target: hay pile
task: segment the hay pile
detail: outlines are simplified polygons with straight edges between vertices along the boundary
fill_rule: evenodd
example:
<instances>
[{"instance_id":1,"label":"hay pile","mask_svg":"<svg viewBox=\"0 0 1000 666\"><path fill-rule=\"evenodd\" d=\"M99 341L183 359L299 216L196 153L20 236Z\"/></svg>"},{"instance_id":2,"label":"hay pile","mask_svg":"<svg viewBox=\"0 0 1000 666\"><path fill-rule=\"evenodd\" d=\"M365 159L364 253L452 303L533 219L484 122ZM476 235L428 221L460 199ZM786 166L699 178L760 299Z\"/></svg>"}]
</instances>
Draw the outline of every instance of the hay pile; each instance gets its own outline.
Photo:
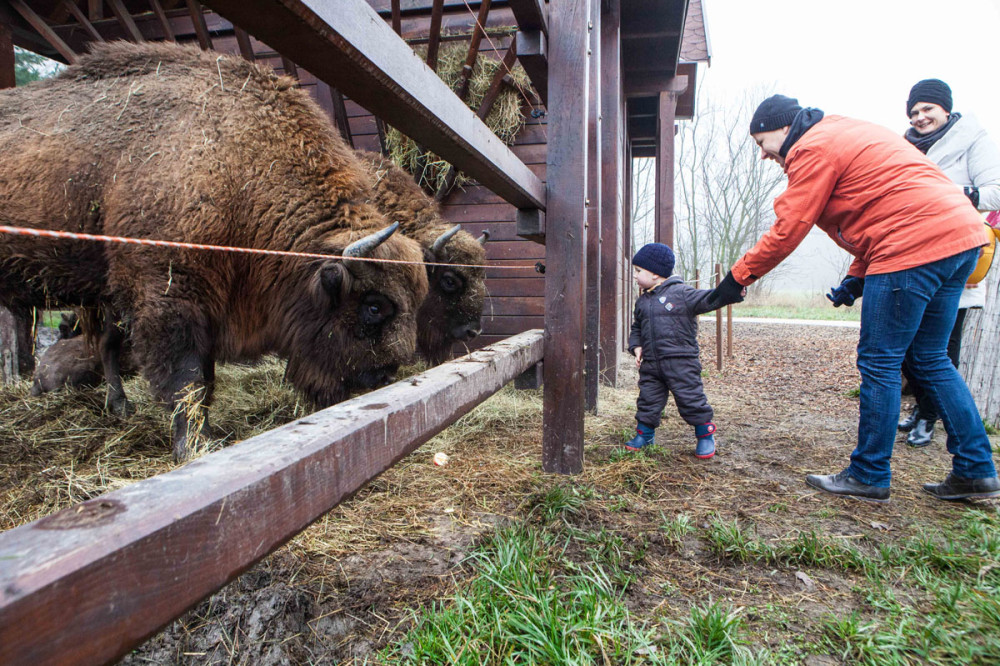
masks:
<instances>
[{"instance_id":1,"label":"hay pile","mask_svg":"<svg viewBox=\"0 0 1000 666\"><path fill-rule=\"evenodd\" d=\"M104 410L105 387L58 391L31 398L27 381L0 388L0 511L0 531L37 519L60 509L174 468L169 437L169 413L151 399L146 381L135 377L124 384L134 410L126 417L115 417ZM307 414L308 408L291 386L283 383L284 363L272 357L255 366L226 365L218 368L215 402L210 410L211 443L194 455L200 455L255 435Z\"/></svg>"},{"instance_id":2,"label":"hay pile","mask_svg":"<svg viewBox=\"0 0 1000 666\"><path fill-rule=\"evenodd\" d=\"M445 186L450 164L432 152L422 150L416 143L394 128L389 128L386 134L386 143L390 158L397 164L411 173L422 187L435 194L441 191ZM529 78L519 63L513 67L509 75L514 85L504 86L497 98L490 113L484 121L491 131L506 144L510 145L524 124L523 104L531 98ZM455 91L468 51L468 43L460 41L440 44L437 75ZM490 86L496 72L502 64L499 60L482 55L477 59L469 84L466 102L471 109L477 110ZM426 61L426 46L418 46L413 49L422 59ZM459 171L454 184L460 186L469 179ZM506 34L514 29L488 30L490 36Z\"/></svg>"}]
</instances>

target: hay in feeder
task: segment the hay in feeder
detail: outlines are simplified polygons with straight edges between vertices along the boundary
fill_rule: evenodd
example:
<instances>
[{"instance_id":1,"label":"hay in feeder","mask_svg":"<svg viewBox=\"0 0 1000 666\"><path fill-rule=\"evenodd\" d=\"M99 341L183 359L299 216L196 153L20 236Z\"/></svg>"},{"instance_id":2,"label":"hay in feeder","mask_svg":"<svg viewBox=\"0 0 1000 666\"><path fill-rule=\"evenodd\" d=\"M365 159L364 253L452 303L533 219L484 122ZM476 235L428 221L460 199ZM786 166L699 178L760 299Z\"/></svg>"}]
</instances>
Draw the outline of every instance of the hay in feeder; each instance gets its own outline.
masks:
<instances>
[{"instance_id":1,"label":"hay in feeder","mask_svg":"<svg viewBox=\"0 0 1000 666\"><path fill-rule=\"evenodd\" d=\"M445 186L450 164L432 152L423 150L412 140L394 128L387 128L386 144L391 160L412 174L420 185L430 192L438 194ZM511 70L508 76L512 84L503 86L485 122L491 131L507 145L511 144L524 124L523 104L531 99L530 80L522 67L518 63ZM468 43L460 41L440 44L437 74L453 91L457 88L468 51ZM503 65L499 60L480 54L469 80L466 102L470 108L477 111L497 71ZM458 172L454 183L459 187L470 179ZM508 34L514 29L487 30L490 36ZM415 52L426 61L426 45L414 47Z\"/></svg>"}]
</instances>

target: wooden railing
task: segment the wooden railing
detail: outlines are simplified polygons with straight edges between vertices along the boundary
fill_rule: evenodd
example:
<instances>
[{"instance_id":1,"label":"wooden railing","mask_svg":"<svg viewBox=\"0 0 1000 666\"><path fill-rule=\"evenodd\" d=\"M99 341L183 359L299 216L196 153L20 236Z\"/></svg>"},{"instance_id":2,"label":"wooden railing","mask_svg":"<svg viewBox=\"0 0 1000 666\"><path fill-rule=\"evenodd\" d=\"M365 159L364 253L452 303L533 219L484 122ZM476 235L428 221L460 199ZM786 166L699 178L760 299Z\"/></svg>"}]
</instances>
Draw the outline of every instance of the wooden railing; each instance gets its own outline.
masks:
<instances>
[{"instance_id":1,"label":"wooden railing","mask_svg":"<svg viewBox=\"0 0 1000 666\"><path fill-rule=\"evenodd\" d=\"M542 331L529 331L397 383L298 420L170 471L0 534L0 664L92 664L112 662L228 582L542 359Z\"/></svg>"}]
</instances>

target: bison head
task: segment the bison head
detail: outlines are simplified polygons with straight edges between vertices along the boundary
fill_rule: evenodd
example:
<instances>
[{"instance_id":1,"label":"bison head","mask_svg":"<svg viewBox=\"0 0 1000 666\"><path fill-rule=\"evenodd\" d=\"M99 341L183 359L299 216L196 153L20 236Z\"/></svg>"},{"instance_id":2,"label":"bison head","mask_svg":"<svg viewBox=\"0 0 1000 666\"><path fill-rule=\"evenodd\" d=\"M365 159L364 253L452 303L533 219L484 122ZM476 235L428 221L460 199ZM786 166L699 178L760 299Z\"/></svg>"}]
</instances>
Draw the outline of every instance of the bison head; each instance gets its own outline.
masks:
<instances>
[{"instance_id":1,"label":"bison head","mask_svg":"<svg viewBox=\"0 0 1000 666\"><path fill-rule=\"evenodd\" d=\"M287 335L288 379L321 407L346 399L352 388L370 388L390 382L398 366L411 360L416 345L417 311L427 292L428 286L421 248L415 241L394 233L398 225L394 225L359 239L358 234L348 231L330 232L322 241L322 252L341 256L313 264L311 276L304 286L308 294L290 298L289 315L286 319ZM394 260L408 263L389 263Z\"/></svg>"},{"instance_id":2,"label":"bison head","mask_svg":"<svg viewBox=\"0 0 1000 666\"><path fill-rule=\"evenodd\" d=\"M436 225L415 236L427 250L425 256L428 263L447 264L427 267L429 291L419 310L417 343L419 354L435 365L448 359L453 343L467 343L481 333L481 320L485 296L485 250L483 246L488 234L477 240L457 226L449 228L442 225Z\"/></svg>"}]
</instances>

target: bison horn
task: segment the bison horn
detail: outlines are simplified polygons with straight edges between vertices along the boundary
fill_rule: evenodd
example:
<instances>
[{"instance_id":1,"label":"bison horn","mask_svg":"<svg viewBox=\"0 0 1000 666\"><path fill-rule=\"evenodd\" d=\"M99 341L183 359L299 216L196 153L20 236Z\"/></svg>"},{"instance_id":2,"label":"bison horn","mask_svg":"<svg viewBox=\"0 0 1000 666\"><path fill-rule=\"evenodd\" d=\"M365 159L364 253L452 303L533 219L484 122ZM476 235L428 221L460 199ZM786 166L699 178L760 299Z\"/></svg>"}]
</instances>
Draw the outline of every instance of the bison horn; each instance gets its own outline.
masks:
<instances>
[{"instance_id":1,"label":"bison horn","mask_svg":"<svg viewBox=\"0 0 1000 666\"><path fill-rule=\"evenodd\" d=\"M388 239L399 227L399 222L394 222L393 224L379 231L364 237L348 245L343 251L342 256L346 257L361 258L369 256L377 247Z\"/></svg>"},{"instance_id":2,"label":"bison horn","mask_svg":"<svg viewBox=\"0 0 1000 666\"><path fill-rule=\"evenodd\" d=\"M455 226L441 234L434 242L430 250L436 255L438 255L451 238L459 231L461 230L461 225L455 225Z\"/></svg>"},{"instance_id":3,"label":"bison horn","mask_svg":"<svg viewBox=\"0 0 1000 666\"><path fill-rule=\"evenodd\" d=\"M491 235L489 231L484 229L482 234L477 240L481 245L485 245Z\"/></svg>"}]
</instances>

